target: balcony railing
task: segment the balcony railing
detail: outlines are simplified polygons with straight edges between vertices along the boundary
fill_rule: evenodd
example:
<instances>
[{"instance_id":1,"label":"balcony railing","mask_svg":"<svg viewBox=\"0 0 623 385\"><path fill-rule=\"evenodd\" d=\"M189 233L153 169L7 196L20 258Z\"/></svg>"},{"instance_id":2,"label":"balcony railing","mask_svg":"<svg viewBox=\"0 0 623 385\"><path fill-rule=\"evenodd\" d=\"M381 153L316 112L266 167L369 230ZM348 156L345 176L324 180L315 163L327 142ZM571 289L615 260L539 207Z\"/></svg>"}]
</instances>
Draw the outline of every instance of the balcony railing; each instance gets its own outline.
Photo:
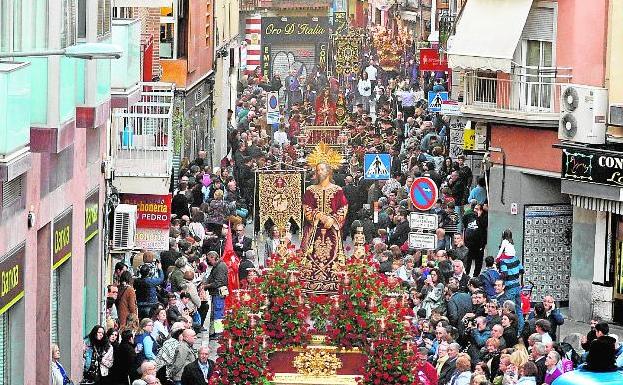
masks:
<instances>
[{"instance_id":1,"label":"balcony railing","mask_svg":"<svg viewBox=\"0 0 623 385\"><path fill-rule=\"evenodd\" d=\"M560 94L562 84L570 82L571 76L571 69L523 67L515 74L493 73L489 75L485 73L466 73L463 78L463 112L484 111L513 114L526 114L537 115L541 118L546 119L550 118L556 120L560 111Z\"/></svg>"},{"instance_id":2,"label":"balcony railing","mask_svg":"<svg viewBox=\"0 0 623 385\"><path fill-rule=\"evenodd\" d=\"M252 11L259 7L260 7L261 1L262 0L240 0L240 11Z\"/></svg>"},{"instance_id":3,"label":"balcony railing","mask_svg":"<svg viewBox=\"0 0 623 385\"><path fill-rule=\"evenodd\" d=\"M142 92L140 101L126 110L114 112L112 127L114 135L113 140L114 156L113 165L116 176L149 176L158 177L169 176L172 165L173 144L172 129L172 121L174 90L174 85L170 83L141 83Z\"/></svg>"}]
</instances>

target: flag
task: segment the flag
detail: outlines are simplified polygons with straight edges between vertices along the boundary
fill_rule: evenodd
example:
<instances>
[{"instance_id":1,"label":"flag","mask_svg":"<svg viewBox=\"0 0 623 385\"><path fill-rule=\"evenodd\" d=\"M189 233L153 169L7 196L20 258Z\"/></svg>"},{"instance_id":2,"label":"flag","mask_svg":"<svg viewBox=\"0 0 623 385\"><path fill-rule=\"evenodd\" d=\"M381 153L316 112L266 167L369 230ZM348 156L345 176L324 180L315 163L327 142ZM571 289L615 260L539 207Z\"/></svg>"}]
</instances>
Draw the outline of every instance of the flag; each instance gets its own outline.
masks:
<instances>
[{"instance_id":1,"label":"flag","mask_svg":"<svg viewBox=\"0 0 623 385\"><path fill-rule=\"evenodd\" d=\"M222 259L226 265L228 270L228 287L229 295L225 299L225 309L230 308L234 297L234 290L239 290L239 270L240 260L233 248L233 243L231 229L231 223L228 227L228 229Z\"/></svg>"}]
</instances>

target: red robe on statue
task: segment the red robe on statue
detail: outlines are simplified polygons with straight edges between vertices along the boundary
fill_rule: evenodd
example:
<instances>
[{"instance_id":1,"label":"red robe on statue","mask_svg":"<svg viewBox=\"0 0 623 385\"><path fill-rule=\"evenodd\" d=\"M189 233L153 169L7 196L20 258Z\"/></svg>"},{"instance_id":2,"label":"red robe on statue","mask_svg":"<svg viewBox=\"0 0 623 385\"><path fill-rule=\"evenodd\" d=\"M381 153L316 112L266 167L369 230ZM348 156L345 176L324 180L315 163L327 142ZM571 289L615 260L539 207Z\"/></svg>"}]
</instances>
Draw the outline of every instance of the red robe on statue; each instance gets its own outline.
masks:
<instances>
[{"instance_id":1,"label":"red robe on statue","mask_svg":"<svg viewBox=\"0 0 623 385\"><path fill-rule=\"evenodd\" d=\"M230 224L227 235L222 259L228 269L228 287L229 295L225 299L225 309L231 308L233 300L234 291L240 288L239 279L239 270L240 260L233 248L233 243L231 231L231 226Z\"/></svg>"},{"instance_id":2,"label":"red robe on statue","mask_svg":"<svg viewBox=\"0 0 623 385\"><path fill-rule=\"evenodd\" d=\"M332 126L336 125L336 103L332 101L330 96L328 97L323 94L316 98L315 107L315 111L316 115L315 120L315 126Z\"/></svg>"}]
</instances>

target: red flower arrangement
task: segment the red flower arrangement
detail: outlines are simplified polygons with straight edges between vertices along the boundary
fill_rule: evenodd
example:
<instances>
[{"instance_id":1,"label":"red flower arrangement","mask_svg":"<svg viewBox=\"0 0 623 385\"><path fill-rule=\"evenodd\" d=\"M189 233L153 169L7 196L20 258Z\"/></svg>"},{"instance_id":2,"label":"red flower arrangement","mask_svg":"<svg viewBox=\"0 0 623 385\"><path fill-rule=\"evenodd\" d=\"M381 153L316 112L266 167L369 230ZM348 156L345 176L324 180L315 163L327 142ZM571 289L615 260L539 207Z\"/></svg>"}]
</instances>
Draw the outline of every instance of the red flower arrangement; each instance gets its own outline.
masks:
<instances>
[{"instance_id":1,"label":"red flower arrangement","mask_svg":"<svg viewBox=\"0 0 623 385\"><path fill-rule=\"evenodd\" d=\"M219 356L216 363L216 370L209 383L213 385L243 384L252 385L267 385L272 378L272 374L267 369L268 355L270 348L267 338L265 338L260 310L264 302L263 295L257 286L252 284L248 290L235 291L231 309L227 311L224 323L224 330L219 341L220 345L218 352Z\"/></svg>"},{"instance_id":2,"label":"red flower arrangement","mask_svg":"<svg viewBox=\"0 0 623 385\"><path fill-rule=\"evenodd\" d=\"M307 322L309 314L309 309L305 302L298 276L297 268L301 265L301 254L290 253L284 257L276 256L269 261L269 271L262 277L260 286L266 299L266 308L263 313L264 329L265 333L272 341L275 348L283 348L307 345L311 337Z\"/></svg>"},{"instance_id":3,"label":"red flower arrangement","mask_svg":"<svg viewBox=\"0 0 623 385\"><path fill-rule=\"evenodd\" d=\"M381 275L377 274L376 270L370 261L351 258L346 265L346 270L342 276L342 281L338 289L338 294L332 298L331 310L329 316L329 325L327 329L327 339L337 346L349 349L356 347L363 348L367 346L370 330L376 322L377 304L385 293L387 288Z\"/></svg>"},{"instance_id":4,"label":"red flower arrangement","mask_svg":"<svg viewBox=\"0 0 623 385\"><path fill-rule=\"evenodd\" d=\"M403 385L407 384L418 385L420 381L412 370L416 365L416 357L414 349L418 347L411 342L410 322L404 318L410 313L410 309L402 302L394 298L385 298L378 311L379 321L371 331L372 337L366 349L368 356L368 360L363 378L358 381L360 385Z\"/></svg>"}]
</instances>

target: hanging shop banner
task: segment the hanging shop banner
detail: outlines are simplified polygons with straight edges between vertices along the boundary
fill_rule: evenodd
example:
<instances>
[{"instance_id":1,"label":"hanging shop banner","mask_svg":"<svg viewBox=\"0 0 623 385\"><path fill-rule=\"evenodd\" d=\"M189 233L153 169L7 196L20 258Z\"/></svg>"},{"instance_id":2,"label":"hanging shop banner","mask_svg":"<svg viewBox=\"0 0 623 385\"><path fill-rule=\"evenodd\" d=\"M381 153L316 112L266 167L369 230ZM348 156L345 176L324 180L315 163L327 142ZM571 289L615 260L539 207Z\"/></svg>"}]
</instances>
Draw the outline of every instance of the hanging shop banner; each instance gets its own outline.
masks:
<instances>
[{"instance_id":1,"label":"hanging shop banner","mask_svg":"<svg viewBox=\"0 0 623 385\"><path fill-rule=\"evenodd\" d=\"M441 58L438 50L430 48L421 48L420 51L420 60L419 71L448 71L448 64L445 55Z\"/></svg>"},{"instance_id":2,"label":"hanging shop banner","mask_svg":"<svg viewBox=\"0 0 623 385\"><path fill-rule=\"evenodd\" d=\"M4 313L24 296L24 277L25 255L25 245L23 244L8 253L8 257L0 259L0 316Z\"/></svg>"},{"instance_id":3,"label":"hanging shop banner","mask_svg":"<svg viewBox=\"0 0 623 385\"><path fill-rule=\"evenodd\" d=\"M72 209L70 208L62 214L55 218L53 225L53 240L52 249L53 253L52 258L52 270L56 269L70 258L72 253Z\"/></svg>"},{"instance_id":4,"label":"hanging shop banner","mask_svg":"<svg viewBox=\"0 0 623 385\"><path fill-rule=\"evenodd\" d=\"M573 180L581 182L594 183L615 186L619 187L623 186L623 156L610 152L608 153L574 147L572 148L564 148L562 151L562 179Z\"/></svg>"},{"instance_id":5,"label":"hanging shop banner","mask_svg":"<svg viewBox=\"0 0 623 385\"><path fill-rule=\"evenodd\" d=\"M97 188L88 195L85 202L85 243L91 240L98 233L99 213L99 188Z\"/></svg>"},{"instance_id":6,"label":"hanging shop banner","mask_svg":"<svg viewBox=\"0 0 623 385\"><path fill-rule=\"evenodd\" d=\"M333 30L334 34L340 36L344 36L348 34L348 21L347 12L333 12Z\"/></svg>"},{"instance_id":7,"label":"hanging shop banner","mask_svg":"<svg viewBox=\"0 0 623 385\"><path fill-rule=\"evenodd\" d=\"M139 249L143 249L153 251L163 251L169 249L169 230L167 229L141 228L137 228L135 238L135 247Z\"/></svg>"},{"instance_id":8,"label":"hanging shop banner","mask_svg":"<svg viewBox=\"0 0 623 385\"><path fill-rule=\"evenodd\" d=\"M137 207L137 228L146 229L169 229L170 225L171 211L171 195L125 194L121 194L121 203L125 204L136 205Z\"/></svg>"}]
</instances>

